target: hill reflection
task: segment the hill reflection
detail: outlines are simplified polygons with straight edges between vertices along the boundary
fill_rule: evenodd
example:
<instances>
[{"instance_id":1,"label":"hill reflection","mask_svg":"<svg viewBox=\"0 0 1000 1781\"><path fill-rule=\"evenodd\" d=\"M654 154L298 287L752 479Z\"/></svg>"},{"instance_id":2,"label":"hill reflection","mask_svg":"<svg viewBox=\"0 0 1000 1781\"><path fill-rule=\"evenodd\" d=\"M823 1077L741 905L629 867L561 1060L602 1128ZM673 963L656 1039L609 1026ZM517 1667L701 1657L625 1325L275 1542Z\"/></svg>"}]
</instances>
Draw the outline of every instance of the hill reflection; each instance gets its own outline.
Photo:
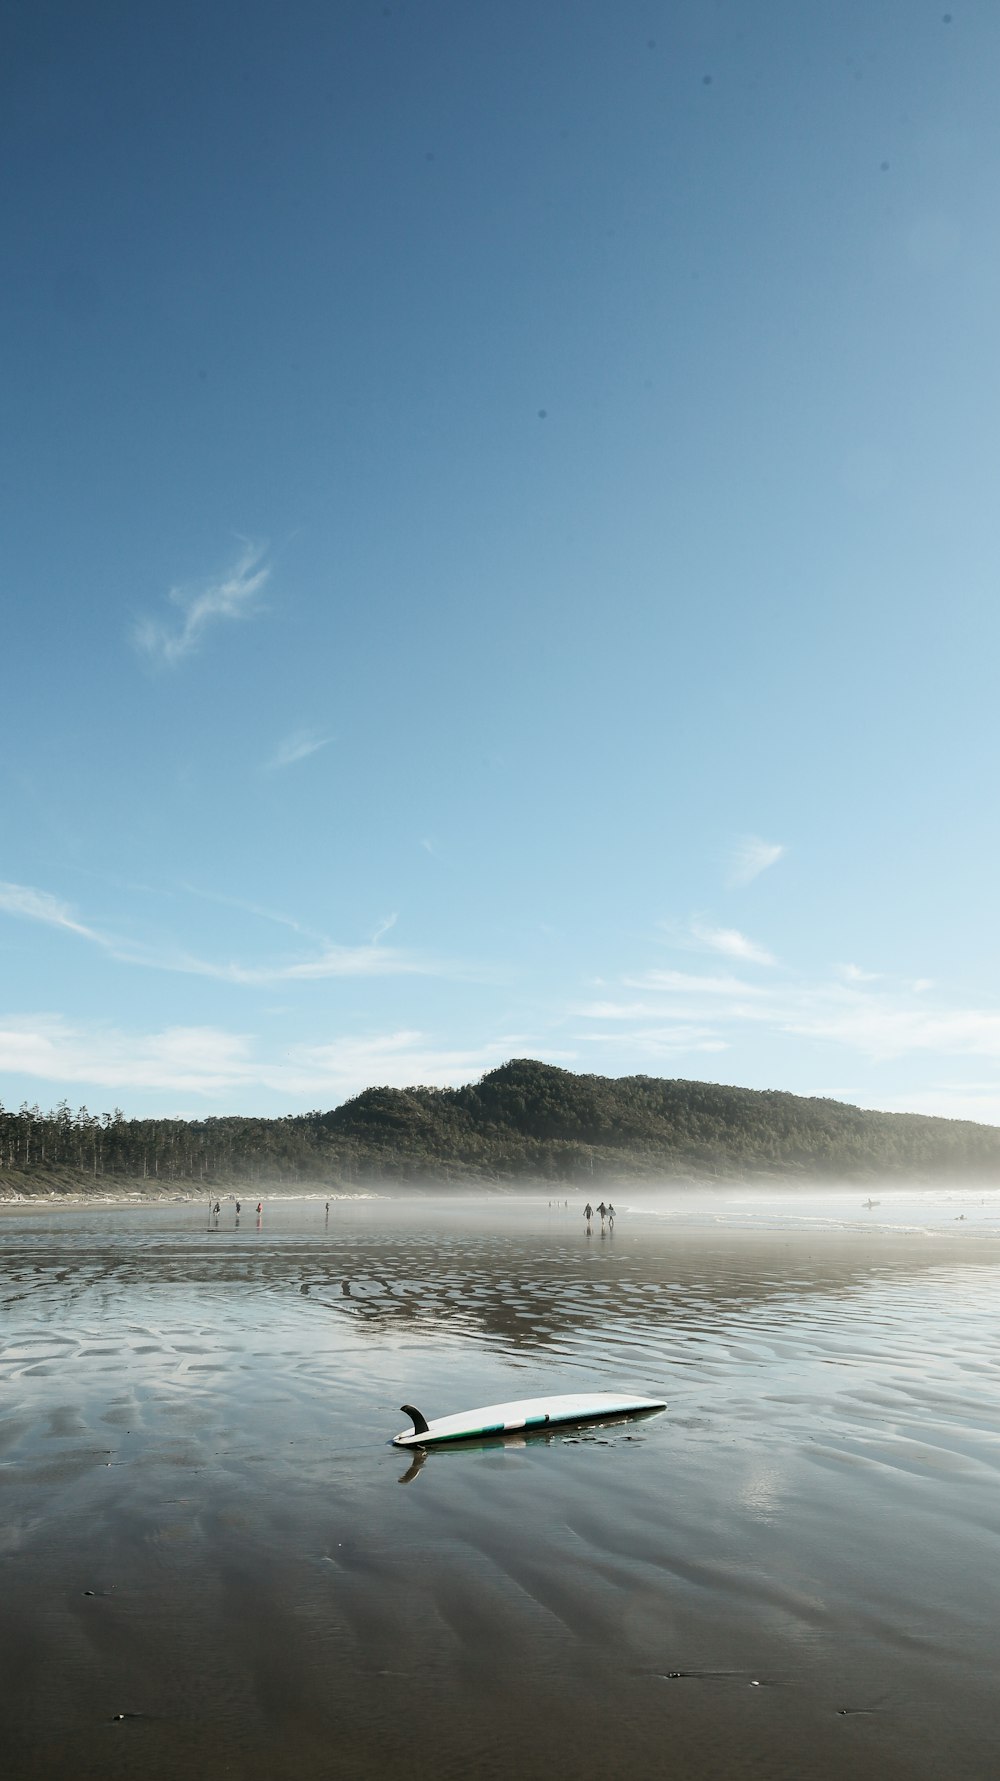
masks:
<instances>
[{"instance_id":1,"label":"hill reflection","mask_svg":"<svg viewBox=\"0 0 1000 1781\"><path fill-rule=\"evenodd\" d=\"M467 1338L502 1350L557 1351L573 1349L581 1337L638 1349L670 1332L675 1343L718 1320L732 1337L734 1320L752 1326L757 1309L792 1311L796 1299L851 1296L888 1275L912 1281L940 1265L996 1265L996 1240L952 1242L930 1236L709 1230L680 1232L643 1219L603 1239L575 1227L510 1230L511 1208L502 1208L504 1230L491 1229L481 1218L466 1227L408 1220L393 1229L385 1214L315 1231L245 1227L179 1228L180 1219L114 1221L93 1214L25 1229L12 1220L0 1227L4 1263L0 1305L30 1307L35 1316L88 1299L90 1311L117 1308L124 1293L140 1293L148 1316L175 1303L181 1288L187 1300L239 1297L245 1316L256 1298L269 1325L283 1296L376 1341L410 1337Z\"/></svg>"}]
</instances>

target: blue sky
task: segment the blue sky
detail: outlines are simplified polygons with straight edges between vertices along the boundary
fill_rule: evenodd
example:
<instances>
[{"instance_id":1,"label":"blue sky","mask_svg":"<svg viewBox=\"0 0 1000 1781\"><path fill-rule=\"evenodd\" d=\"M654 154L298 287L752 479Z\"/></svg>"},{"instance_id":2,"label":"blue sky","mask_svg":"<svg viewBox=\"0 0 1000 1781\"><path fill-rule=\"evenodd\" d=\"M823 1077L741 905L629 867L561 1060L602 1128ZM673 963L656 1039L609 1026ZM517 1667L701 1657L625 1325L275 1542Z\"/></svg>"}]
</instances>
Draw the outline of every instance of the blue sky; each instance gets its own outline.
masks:
<instances>
[{"instance_id":1,"label":"blue sky","mask_svg":"<svg viewBox=\"0 0 1000 1781\"><path fill-rule=\"evenodd\" d=\"M0 108L5 276L0 284L3 673L0 707L0 1098L152 1112L288 1112L332 1105L370 1083L460 1083L515 1054L603 1072L695 1077L1000 1121L996 699L1000 113L995 94L1000 14L992 4L743 4L468 3L75 5L43 2L7 8Z\"/></svg>"}]
</instances>

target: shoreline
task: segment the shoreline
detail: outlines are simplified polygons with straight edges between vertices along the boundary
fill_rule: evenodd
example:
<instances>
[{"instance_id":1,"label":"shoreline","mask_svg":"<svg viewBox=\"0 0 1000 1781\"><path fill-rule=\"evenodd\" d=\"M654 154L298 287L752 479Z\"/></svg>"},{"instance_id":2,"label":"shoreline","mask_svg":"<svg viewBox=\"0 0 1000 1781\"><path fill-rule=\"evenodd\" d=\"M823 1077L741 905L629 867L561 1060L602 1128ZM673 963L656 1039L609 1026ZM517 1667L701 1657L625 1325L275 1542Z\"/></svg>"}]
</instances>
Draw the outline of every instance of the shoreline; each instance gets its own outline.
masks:
<instances>
[{"instance_id":1,"label":"shoreline","mask_svg":"<svg viewBox=\"0 0 1000 1781\"><path fill-rule=\"evenodd\" d=\"M78 1209L113 1207L149 1207L201 1205L205 1202L219 1200L224 1207L231 1206L237 1196L234 1192L220 1193L189 1193L180 1191L154 1194L126 1191L114 1193L78 1193L48 1190L14 1196L0 1194L0 1210L30 1208L34 1207ZM254 1187L239 1197L248 1201L255 1196L266 1201L351 1202L369 1202L392 1197L372 1192L347 1194L321 1190L293 1193L263 1190Z\"/></svg>"}]
</instances>

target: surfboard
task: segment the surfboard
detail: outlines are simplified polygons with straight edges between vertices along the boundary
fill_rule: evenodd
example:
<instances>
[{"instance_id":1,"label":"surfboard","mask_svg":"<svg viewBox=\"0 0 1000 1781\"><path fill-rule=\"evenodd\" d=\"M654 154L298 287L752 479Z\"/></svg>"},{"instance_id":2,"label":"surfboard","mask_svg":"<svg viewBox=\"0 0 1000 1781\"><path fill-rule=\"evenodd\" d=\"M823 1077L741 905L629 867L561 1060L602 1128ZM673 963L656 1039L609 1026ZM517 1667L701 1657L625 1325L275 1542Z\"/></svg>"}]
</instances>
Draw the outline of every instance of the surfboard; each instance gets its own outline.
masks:
<instances>
[{"instance_id":1,"label":"surfboard","mask_svg":"<svg viewBox=\"0 0 1000 1781\"><path fill-rule=\"evenodd\" d=\"M610 1393L560 1395L495 1404L428 1421L413 1405L400 1406L413 1420L413 1428L393 1436L393 1444L401 1447L426 1446L518 1431L528 1431L566 1424L599 1421L635 1413L664 1410L665 1402L648 1398Z\"/></svg>"}]
</instances>

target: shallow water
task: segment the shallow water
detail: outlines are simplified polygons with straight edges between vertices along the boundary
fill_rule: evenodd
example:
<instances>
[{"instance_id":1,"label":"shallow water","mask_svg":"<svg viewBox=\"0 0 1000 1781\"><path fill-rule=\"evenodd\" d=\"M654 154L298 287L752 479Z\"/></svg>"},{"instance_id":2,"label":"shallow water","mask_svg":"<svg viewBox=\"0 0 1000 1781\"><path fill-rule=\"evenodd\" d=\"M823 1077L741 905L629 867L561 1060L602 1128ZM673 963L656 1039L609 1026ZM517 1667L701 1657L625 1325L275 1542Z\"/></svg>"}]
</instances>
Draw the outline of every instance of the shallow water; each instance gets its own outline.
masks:
<instances>
[{"instance_id":1,"label":"shallow water","mask_svg":"<svg viewBox=\"0 0 1000 1781\"><path fill-rule=\"evenodd\" d=\"M5 1214L0 1220L0 1743L14 1776L376 1776L396 1759L418 1776L542 1776L980 1777L994 1767L1000 1355L995 1335L1000 1251L995 1203L967 1194L898 1197L869 1211L848 1199L716 1201L694 1213L667 1204L622 1212L613 1235L587 1234L577 1211L524 1202L352 1203L269 1203L262 1218L186 1206ZM654 1419L431 1452L422 1463L388 1445L405 1399L434 1415L481 1403L592 1386L666 1397L670 1409Z\"/></svg>"}]
</instances>

